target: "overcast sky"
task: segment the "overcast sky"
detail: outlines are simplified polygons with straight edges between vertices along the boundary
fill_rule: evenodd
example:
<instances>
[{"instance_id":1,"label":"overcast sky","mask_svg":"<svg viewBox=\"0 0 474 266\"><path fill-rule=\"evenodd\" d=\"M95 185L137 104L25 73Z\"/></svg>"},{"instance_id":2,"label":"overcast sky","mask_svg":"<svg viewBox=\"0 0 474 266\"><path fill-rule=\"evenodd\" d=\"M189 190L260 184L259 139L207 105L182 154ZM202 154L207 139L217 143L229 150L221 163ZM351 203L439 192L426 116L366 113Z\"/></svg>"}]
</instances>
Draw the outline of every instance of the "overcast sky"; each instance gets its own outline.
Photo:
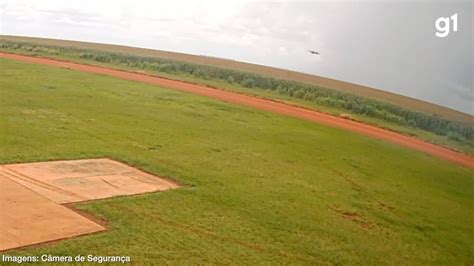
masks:
<instances>
[{"instance_id":1,"label":"overcast sky","mask_svg":"<svg viewBox=\"0 0 474 266\"><path fill-rule=\"evenodd\" d=\"M295 70L365 85L425 100L468 113L474 114L473 77L473 1L279 1L178 1L100 0L67 1L59 0L0 0L0 34L32 36L119 44L219 57ZM443 38L436 37L435 21L439 16L448 17L458 13L458 30ZM320 51L320 56L308 54L308 49Z\"/></svg>"}]
</instances>

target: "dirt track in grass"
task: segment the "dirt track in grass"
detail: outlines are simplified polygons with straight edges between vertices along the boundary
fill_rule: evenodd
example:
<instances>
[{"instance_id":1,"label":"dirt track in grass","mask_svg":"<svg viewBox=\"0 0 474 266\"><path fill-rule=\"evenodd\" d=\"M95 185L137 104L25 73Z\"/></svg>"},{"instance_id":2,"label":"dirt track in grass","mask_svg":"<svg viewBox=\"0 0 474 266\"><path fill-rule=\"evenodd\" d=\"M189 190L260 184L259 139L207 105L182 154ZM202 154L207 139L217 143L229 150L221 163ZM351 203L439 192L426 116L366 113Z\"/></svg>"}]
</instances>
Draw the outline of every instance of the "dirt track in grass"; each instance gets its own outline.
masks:
<instances>
[{"instance_id":1,"label":"dirt track in grass","mask_svg":"<svg viewBox=\"0 0 474 266\"><path fill-rule=\"evenodd\" d=\"M430 154L436 157L461 165L474 169L474 157L412 137L384 129L354 121L287 104L283 103L242 94L179 81L156 77L144 74L124 71L101 67L35 57L4 53L0 53L0 58L12 59L25 62L65 68L91 73L106 75L122 79L135 81L158 85L164 87L192 93L232 103L248 106L289 116L303 119L355 132L378 139L383 140Z\"/></svg>"}]
</instances>

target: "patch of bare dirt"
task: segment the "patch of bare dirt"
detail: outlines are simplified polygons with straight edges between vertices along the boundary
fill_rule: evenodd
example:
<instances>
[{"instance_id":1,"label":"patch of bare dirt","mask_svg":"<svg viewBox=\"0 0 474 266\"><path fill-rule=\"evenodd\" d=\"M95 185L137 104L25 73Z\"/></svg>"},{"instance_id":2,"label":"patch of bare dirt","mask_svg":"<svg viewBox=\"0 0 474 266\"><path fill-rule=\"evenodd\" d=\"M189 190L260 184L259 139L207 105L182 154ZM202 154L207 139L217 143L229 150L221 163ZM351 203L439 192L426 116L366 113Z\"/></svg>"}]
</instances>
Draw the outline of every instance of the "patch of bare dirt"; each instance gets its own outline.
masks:
<instances>
[{"instance_id":1,"label":"patch of bare dirt","mask_svg":"<svg viewBox=\"0 0 474 266\"><path fill-rule=\"evenodd\" d=\"M371 222L365 217L360 214L356 213L357 212L344 211L338 208L332 207L330 207L331 210L335 212L343 218L347 220L351 221L357 224L362 228L367 229L372 229L376 227L376 223Z\"/></svg>"},{"instance_id":2,"label":"patch of bare dirt","mask_svg":"<svg viewBox=\"0 0 474 266\"><path fill-rule=\"evenodd\" d=\"M168 179L164 179L129 166L106 158L96 159L61 161L54 161L34 163L0 165L0 251L51 242L106 230L107 222L97 218L86 212L76 209L71 203L125 195L132 195L178 188L178 184Z\"/></svg>"}]
</instances>

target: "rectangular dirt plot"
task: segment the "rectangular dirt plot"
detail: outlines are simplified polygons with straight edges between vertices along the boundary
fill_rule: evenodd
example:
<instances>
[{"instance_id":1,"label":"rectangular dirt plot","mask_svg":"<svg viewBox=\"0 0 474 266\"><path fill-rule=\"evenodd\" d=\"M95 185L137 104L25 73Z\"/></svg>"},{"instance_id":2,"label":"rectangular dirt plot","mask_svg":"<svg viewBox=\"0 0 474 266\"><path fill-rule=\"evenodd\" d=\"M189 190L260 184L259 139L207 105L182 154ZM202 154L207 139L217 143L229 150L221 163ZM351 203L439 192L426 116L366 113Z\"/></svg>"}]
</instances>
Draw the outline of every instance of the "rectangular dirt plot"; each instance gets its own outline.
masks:
<instances>
[{"instance_id":1,"label":"rectangular dirt plot","mask_svg":"<svg viewBox=\"0 0 474 266\"><path fill-rule=\"evenodd\" d=\"M63 206L56 203L21 185L5 177L0 177L0 251L49 241L58 240L105 230L105 228L95 223Z\"/></svg>"},{"instance_id":2,"label":"rectangular dirt plot","mask_svg":"<svg viewBox=\"0 0 474 266\"><path fill-rule=\"evenodd\" d=\"M175 183L158 177L121 163L105 158L94 159L63 161L56 161L35 163L15 164L0 166L0 175L7 177L58 203L67 203L106 198L115 196L139 194L148 192L161 191L180 187Z\"/></svg>"},{"instance_id":3,"label":"rectangular dirt plot","mask_svg":"<svg viewBox=\"0 0 474 266\"><path fill-rule=\"evenodd\" d=\"M102 226L61 205L65 203L107 198L115 196L139 194L147 192L161 191L180 187L175 183L155 176L118 162L105 158L101 159L95 159L0 165L0 251L97 232L105 230Z\"/></svg>"}]
</instances>

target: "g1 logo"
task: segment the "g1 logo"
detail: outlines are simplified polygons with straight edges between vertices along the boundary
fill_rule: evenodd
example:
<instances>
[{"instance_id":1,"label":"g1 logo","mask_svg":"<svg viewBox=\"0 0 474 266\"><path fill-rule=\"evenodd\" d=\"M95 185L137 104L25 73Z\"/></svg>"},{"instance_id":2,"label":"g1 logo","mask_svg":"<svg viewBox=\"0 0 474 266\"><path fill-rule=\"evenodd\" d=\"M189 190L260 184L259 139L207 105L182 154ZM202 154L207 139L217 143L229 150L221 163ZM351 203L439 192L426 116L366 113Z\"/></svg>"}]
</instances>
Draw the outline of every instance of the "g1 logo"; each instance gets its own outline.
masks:
<instances>
[{"instance_id":1,"label":"g1 logo","mask_svg":"<svg viewBox=\"0 0 474 266\"><path fill-rule=\"evenodd\" d=\"M451 26L450 23L452 20L452 28L453 32L457 32L458 28L458 19L457 21L458 16L457 13L449 17L439 17L435 22L436 31L435 35L438 37L443 38L448 36L449 35Z\"/></svg>"}]
</instances>

